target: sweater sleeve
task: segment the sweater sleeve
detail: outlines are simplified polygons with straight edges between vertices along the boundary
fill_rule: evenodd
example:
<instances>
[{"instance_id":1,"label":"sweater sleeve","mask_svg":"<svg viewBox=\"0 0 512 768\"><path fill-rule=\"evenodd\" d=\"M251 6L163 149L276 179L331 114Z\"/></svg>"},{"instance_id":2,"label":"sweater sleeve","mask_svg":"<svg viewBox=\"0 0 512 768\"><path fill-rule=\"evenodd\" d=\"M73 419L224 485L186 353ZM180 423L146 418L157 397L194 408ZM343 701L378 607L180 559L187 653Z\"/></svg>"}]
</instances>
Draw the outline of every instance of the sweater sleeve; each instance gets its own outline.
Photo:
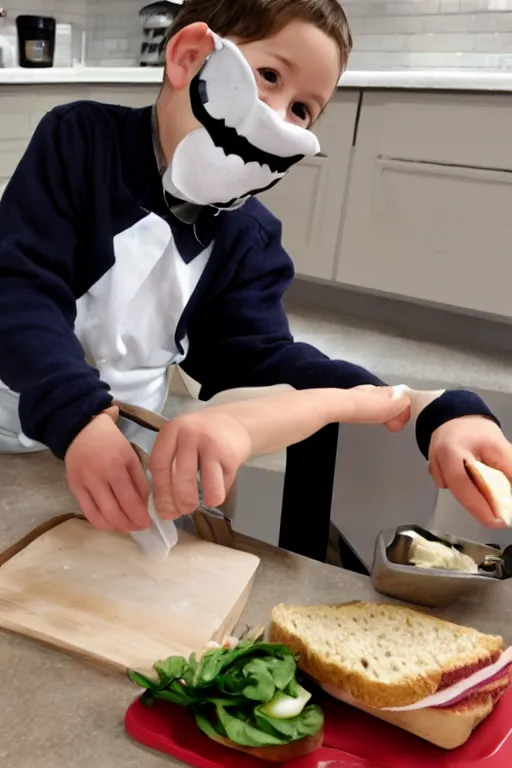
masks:
<instances>
[{"instance_id":1,"label":"sweater sleeve","mask_svg":"<svg viewBox=\"0 0 512 768\"><path fill-rule=\"evenodd\" d=\"M56 456L63 457L70 442L95 414L107 407L111 400L107 385L100 381L98 373L85 362L83 349L73 331L76 314L76 298L73 291L77 245L87 206L87 144L75 119L67 113L50 112L41 121L0 202L0 379L12 390L20 394L19 412L22 429L27 436L48 446Z\"/></svg>"},{"instance_id":2,"label":"sweater sleeve","mask_svg":"<svg viewBox=\"0 0 512 768\"><path fill-rule=\"evenodd\" d=\"M382 380L361 366L342 360L333 360L311 345L295 341L291 333L282 300L294 274L292 262L281 246L280 225L271 236L260 234L260 242L250 248L240 261L231 281L222 293L210 301L205 310L189 327L190 352L182 368L201 385L200 398L207 400L217 393L230 388L267 386L286 383L297 389L336 387L346 389L365 384L384 385ZM471 392L462 390L445 393L421 412L416 423L416 436L421 451L427 458L431 436L435 429L447 421L464 415L482 415L497 421L481 398Z\"/></svg>"}]
</instances>

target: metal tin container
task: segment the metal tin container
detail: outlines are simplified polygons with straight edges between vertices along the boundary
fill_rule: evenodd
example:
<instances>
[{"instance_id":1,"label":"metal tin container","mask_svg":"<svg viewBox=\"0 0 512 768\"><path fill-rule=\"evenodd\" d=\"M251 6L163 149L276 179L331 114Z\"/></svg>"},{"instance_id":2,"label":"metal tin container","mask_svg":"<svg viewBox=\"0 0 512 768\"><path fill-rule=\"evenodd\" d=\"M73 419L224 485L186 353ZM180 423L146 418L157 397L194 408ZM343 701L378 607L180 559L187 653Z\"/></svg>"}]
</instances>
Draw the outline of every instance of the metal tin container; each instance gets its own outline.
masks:
<instances>
[{"instance_id":1,"label":"metal tin container","mask_svg":"<svg viewBox=\"0 0 512 768\"><path fill-rule=\"evenodd\" d=\"M444 533L426 530L416 525L404 525L399 527L385 529L379 535L376 542L371 577L374 588L379 593L411 603L428 607L440 607L448 605L462 597L492 588L496 589L499 582L508 577L499 566L503 553L498 547L483 544ZM478 573L469 573L452 569L419 567L410 562L411 544L416 536L447 545L472 558L478 568Z\"/></svg>"}]
</instances>

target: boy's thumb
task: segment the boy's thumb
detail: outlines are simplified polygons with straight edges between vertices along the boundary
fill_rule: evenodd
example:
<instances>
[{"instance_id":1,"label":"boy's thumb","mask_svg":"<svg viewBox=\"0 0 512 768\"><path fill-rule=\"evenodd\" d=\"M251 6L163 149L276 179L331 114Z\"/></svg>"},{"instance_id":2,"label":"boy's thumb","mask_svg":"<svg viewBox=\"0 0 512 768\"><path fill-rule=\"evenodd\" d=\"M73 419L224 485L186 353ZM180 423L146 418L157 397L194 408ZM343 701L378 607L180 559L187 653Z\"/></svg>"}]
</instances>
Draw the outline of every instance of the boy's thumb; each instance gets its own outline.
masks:
<instances>
[{"instance_id":1,"label":"boy's thumb","mask_svg":"<svg viewBox=\"0 0 512 768\"><path fill-rule=\"evenodd\" d=\"M117 406L113 405L101 412L105 415L108 415L113 421L116 424L119 417L119 409Z\"/></svg>"}]
</instances>

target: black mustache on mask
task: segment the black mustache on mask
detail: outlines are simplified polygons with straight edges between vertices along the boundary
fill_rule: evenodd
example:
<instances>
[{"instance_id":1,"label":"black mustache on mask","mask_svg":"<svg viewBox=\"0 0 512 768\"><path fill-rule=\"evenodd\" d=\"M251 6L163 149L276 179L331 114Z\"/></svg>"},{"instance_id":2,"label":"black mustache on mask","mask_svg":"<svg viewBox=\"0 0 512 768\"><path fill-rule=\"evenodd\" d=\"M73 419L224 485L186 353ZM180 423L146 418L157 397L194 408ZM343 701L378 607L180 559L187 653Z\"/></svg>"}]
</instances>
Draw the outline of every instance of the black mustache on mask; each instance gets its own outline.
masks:
<instances>
[{"instance_id":1,"label":"black mustache on mask","mask_svg":"<svg viewBox=\"0 0 512 768\"><path fill-rule=\"evenodd\" d=\"M304 154L284 158L264 151L255 146L245 137L238 133L236 129L226 125L226 120L213 118L203 105L208 102L207 87L206 81L200 78L200 73L192 79L190 86L190 98L192 110L195 118L207 131L215 145L223 150L226 155L236 154L247 164L251 162L256 162L262 166L267 165L271 172L282 175L287 173L292 166L304 158Z\"/></svg>"}]
</instances>

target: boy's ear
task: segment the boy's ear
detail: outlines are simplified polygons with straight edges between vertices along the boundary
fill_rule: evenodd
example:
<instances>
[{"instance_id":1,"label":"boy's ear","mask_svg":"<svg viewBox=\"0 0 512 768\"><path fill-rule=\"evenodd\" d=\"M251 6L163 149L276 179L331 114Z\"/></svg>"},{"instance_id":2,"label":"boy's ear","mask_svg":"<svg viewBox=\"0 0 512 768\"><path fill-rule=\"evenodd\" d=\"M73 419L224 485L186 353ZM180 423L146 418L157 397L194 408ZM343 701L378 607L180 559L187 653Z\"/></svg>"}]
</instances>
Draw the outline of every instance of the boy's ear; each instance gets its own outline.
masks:
<instances>
[{"instance_id":1,"label":"boy's ear","mask_svg":"<svg viewBox=\"0 0 512 768\"><path fill-rule=\"evenodd\" d=\"M208 26L203 22L196 22L185 27L172 37L167 44L165 53L166 65L166 78L174 90L181 90L189 86L190 82L200 69L206 58L214 50L214 42Z\"/></svg>"}]
</instances>

